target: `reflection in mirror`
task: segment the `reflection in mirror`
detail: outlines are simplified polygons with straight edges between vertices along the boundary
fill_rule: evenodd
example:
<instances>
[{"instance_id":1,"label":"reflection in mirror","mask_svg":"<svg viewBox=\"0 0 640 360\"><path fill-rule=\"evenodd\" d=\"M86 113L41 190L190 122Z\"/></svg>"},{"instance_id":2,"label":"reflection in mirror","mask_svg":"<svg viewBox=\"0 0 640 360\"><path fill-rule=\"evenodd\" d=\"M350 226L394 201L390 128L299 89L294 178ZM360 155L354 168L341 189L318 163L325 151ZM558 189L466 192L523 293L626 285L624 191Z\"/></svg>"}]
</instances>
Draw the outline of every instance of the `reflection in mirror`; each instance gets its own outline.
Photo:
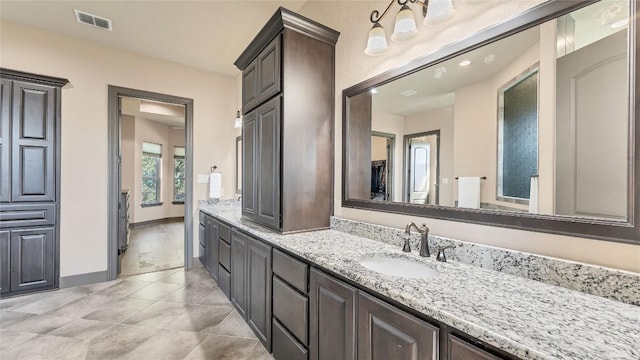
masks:
<instances>
[{"instance_id":1,"label":"reflection in mirror","mask_svg":"<svg viewBox=\"0 0 640 360\"><path fill-rule=\"evenodd\" d=\"M629 1L603 0L528 29L347 98L346 103L346 159L349 171L345 180L346 198L454 207L468 207L512 212L570 216L627 221L630 123L629 110L630 87L628 41Z\"/></svg>"}]
</instances>

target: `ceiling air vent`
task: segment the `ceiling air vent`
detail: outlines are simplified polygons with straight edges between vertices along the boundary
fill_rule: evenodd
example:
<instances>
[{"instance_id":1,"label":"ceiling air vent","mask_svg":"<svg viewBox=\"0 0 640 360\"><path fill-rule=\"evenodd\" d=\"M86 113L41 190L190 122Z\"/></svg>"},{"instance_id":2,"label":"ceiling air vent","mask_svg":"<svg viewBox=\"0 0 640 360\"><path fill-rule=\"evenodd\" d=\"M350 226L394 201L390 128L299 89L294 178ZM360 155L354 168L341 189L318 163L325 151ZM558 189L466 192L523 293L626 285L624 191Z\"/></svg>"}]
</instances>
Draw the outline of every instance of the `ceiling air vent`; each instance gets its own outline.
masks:
<instances>
[{"instance_id":1,"label":"ceiling air vent","mask_svg":"<svg viewBox=\"0 0 640 360\"><path fill-rule=\"evenodd\" d=\"M77 21L85 24L94 26L106 30L112 31L112 23L110 19L103 18L84 12L74 9L75 16Z\"/></svg>"}]
</instances>

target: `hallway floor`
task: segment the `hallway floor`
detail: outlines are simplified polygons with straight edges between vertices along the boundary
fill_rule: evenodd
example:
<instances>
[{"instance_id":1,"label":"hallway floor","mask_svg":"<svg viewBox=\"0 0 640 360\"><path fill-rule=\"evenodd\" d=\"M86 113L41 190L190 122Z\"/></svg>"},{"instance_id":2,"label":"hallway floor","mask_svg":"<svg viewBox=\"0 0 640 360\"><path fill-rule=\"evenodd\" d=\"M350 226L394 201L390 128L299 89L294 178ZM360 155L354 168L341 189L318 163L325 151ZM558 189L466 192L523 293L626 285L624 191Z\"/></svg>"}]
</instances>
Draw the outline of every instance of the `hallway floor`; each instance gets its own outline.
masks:
<instances>
[{"instance_id":1,"label":"hallway floor","mask_svg":"<svg viewBox=\"0 0 640 360\"><path fill-rule=\"evenodd\" d=\"M126 359L151 360L188 359L271 360L271 357L204 268L199 267L190 270L176 269L126 277L108 282L13 298L0 301L0 360L22 359Z\"/></svg>"},{"instance_id":2,"label":"hallway floor","mask_svg":"<svg viewBox=\"0 0 640 360\"><path fill-rule=\"evenodd\" d=\"M120 276L139 274L182 267L184 262L184 222L176 222L174 223L162 224L147 226L135 229L131 229L130 238L130 242L128 248L121 257L121 271Z\"/></svg>"}]
</instances>

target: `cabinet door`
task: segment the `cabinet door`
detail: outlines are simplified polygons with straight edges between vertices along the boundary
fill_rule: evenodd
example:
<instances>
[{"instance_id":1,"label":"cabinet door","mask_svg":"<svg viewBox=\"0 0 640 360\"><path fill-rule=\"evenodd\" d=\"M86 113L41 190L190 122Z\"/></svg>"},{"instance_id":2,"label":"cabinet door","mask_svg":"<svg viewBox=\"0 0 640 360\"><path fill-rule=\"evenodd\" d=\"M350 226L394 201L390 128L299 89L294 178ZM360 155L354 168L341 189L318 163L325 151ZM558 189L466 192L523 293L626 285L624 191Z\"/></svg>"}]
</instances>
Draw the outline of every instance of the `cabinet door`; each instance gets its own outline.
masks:
<instances>
[{"instance_id":1,"label":"cabinet door","mask_svg":"<svg viewBox=\"0 0 640 360\"><path fill-rule=\"evenodd\" d=\"M10 290L10 231L0 231L0 294L8 293Z\"/></svg>"},{"instance_id":2,"label":"cabinet door","mask_svg":"<svg viewBox=\"0 0 640 360\"><path fill-rule=\"evenodd\" d=\"M12 201L55 201L55 185L56 177L54 161L55 157L55 118L56 92L55 88L41 85L15 81L13 85L12 128Z\"/></svg>"},{"instance_id":3,"label":"cabinet door","mask_svg":"<svg viewBox=\"0 0 640 360\"><path fill-rule=\"evenodd\" d=\"M11 255L11 291L16 292L39 288L45 288L54 286L55 270L54 258L56 258L55 249L55 237L53 228L39 228L35 229L15 230L11 231L10 249Z\"/></svg>"},{"instance_id":4,"label":"cabinet door","mask_svg":"<svg viewBox=\"0 0 640 360\"><path fill-rule=\"evenodd\" d=\"M231 246L231 301L242 317L246 319L246 303L247 299L246 288L246 259L247 237L233 229L232 233Z\"/></svg>"},{"instance_id":5,"label":"cabinet door","mask_svg":"<svg viewBox=\"0 0 640 360\"><path fill-rule=\"evenodd\" d=\"M281 147L280 148L281 101L281 97L276 97L258 108L257 112L258 134L258 147L257 151L258 175L258 204L256 217L255 221L276 230L280 228L280 204L281 206L280 191L281 187L280 180L280 173L281 159L280 155Z\"/></svg>"},{"instance_id":6,"label":"cabinet door","mask_svg":"<svg viewBox=\"0 0 640 360\"><path fill-rule=\"evenodd\" d=\"M449 357L448 355L448 360L499 360L500 358L493 355L450 334L448 336Z\"/></svg>"},{"instance_id":7,"label":"cabinet door","mask_svg":"<svg viewBox=\"0 0 640 360\"><path fill-rule=\"evenodd\" d=\"M206 268L207 263L206 262L206 248L205 244L207 243L207 239L206 226L202 224L199 224L199 259L203 266Z\"/></svg>"},{"instance_id":8,"label":"cabinet door","mask_svg":"<svg viewBox=\"0 0 640 360\"><path fill-rule=\"evenodd\" d=\"M438 328L437 328L367 294L360 292L358 298L358 358L365 360L385 360L389 359L404 360L418 360L437 359L438 355Z\"/></svg>"},{"instance_id":9,"label":"cabinet door","mask_svg":"<svg viewBox=\"0 0 640 360\"><path fill-rule=\"evenodd\" d=\"M11 120L11 104L12 82L8 80L2 79L0 83L0 202L7 202L11 201L11 191L10 187L11 181L11 160L10 156L11 142L10 126Z\"/></svg>"},{"instance_id":10,"label":"cabinet door","mask_svg":"<svg viewBox=\"0 0 640 360\"><path fill-rule=\"evenodd\" d=\"M271 309L272 287L271 281L272 277L272 248L263 242L250 237L248 237L247 256L247 273L248 277L247 286L247 297L248 301L247 314L247 320L250 326L259 339L270 352L271 348Z\"/></svg>"},{"instance_id":11,"label":"cabinet door","mask_svg":"<svg viewBox=\"0 0 640 360\"><path fill-rule=\"evenodd\" d=\"M277 36L258 56L256 59L256 64L258 76L258 104L259 104L275 95L279 93L281 89L281 43L280 36Z\"/></svg>"},{"instance_id":12,"label":"cabinet door","mask_svg":"<svg viewBox=\"0 0 640 360\"><path fill-rule=\"evenodd\" d=\"M243 117L243 123L242 134L243 138L242 145L242 208L242 215L251 219L255 219L257 203L257 179L256 166L257 132L257 112L253 111Z\"/></svg>"},{"instance_id":13,"label":"cabinet door","mask_svg":"<svg viewBox=\"0 0 640 360\"><path fill-rule=\"evenodd\" d=\"M312 269L310 275L310 347L310 360L339 360L356 359L356 299L357 289L346 284L317 270Z\"/></svg>"},{"instance_id":14,"label":"cabinet door","mask_svg":"<svg viewBox=\"0 0 640 360\"><path fill-rule=\"evenodd\" d=\"M258 104L258 70L256 66L257 61L254 60L243 70L242 75L242 109L243 113L250 111Z\"/></svg>"},{"instance_id":15,"label":"cabinet door","mask_svg":"<svg viewBox=\"0 0 640 360\"><path fill-rule=\"evenodd\" d=\"M206 267L209 272L217 283L218 279L218 260L219 256L218 243L219 241L218 236L219 225L217 221L211 217L208 216L206 219L207 235L207 242L208 246L206 249L207 254L206 261Z\"/></svg>"}]
</instances>

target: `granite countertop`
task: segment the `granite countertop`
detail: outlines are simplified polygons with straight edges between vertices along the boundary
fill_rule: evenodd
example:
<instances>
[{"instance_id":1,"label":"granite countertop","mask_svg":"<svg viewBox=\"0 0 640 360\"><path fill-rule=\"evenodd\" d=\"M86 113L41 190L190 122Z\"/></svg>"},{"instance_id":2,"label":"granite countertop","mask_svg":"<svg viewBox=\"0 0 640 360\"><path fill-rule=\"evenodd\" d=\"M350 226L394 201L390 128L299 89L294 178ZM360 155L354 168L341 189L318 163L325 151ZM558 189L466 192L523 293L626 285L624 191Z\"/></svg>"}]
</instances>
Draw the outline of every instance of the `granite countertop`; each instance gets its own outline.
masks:
<instances>
[{"instance_id":1,"label":"granite countertop","mask_svg":"<svg viewBox=\"0 0 640 360\"><path fill-rule=\"evenodd\" d=\"M295 234L281 235L242 219L238 204L221 202L217 205L199 204L201 210L255 236L361 285L362 287L387 297L502 350L524 359L613 359L640 360L640 307L466 264L452 261L445 263L437 262L434 257L421 259L416 252L408 254L402 252L398 247L334 230L326 230ZM427 280L400 278L381 274L367 269L357 261L365 256L382 253L397 257L407 257L435 268L439 275Z\"/></svg>"}]
</instances>

